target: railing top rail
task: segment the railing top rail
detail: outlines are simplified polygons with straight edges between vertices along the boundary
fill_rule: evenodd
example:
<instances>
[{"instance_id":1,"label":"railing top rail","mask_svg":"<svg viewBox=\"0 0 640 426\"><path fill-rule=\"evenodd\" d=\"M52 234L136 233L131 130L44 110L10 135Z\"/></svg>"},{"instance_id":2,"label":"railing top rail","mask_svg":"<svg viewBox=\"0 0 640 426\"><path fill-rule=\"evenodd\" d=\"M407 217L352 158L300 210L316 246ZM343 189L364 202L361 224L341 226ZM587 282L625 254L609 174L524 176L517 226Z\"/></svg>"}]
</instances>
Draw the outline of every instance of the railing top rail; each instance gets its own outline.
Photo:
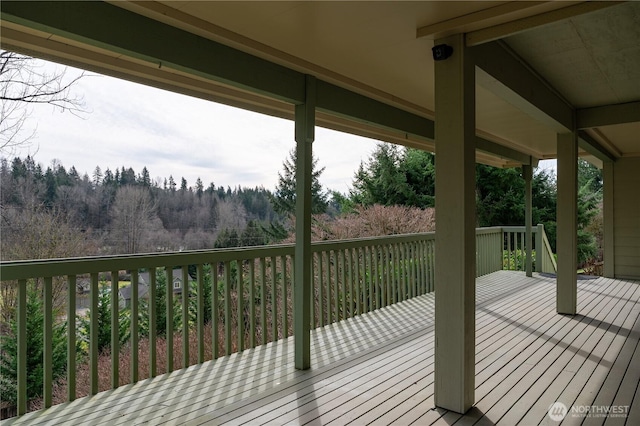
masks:
<instances>
[{"instance_id":1,"label":"railing top rail","mask_svg":"<svg viewBox=\"0 0 640 426\"><path fill-rule=\"evenodd\" d=\"M520 232L522 233L526 231L526 227L524 226L503 226L501 228L503 232ZM532 233L536 233L537 232L537 228L534 224L534 226L532 226Z\"/></svg>"},{"instance_id":2,"label":"railing top rail","mask_svg":"<svg viewBox=\"0 0 640 426\"><path fill-rule=\"evenodd\" d=\"M312 245L312 252L318 252L332 250L341 250L366 246L373 245L373 246L386 245L415 242L435 239L435 232L425 232L427 233L405 234L400 234L388 236L382 236L342 240L333 240L313 242Z\"/></svg>"},{"instance_id":3,"label":"railing top rail","mask_svg":"<svg viewBox=\"0 0 640 426\"><path fill-rule=\"evenodd\" d=\"M94 256L88 257L0 262L0 281L47 277L77 275L112 271L117 270L130 270L154 267L158 268L239 260L245 260L275 256L294 256L295 244L280 244L278 245L187 251L104 256ZM436 232L408 234L313 242L311 251L318 252L333 250L342 250L367 246L377 246L415 242L435 239ZM476 228L476 235L502 232L510 228L500 227Z\"/></svg>"},{"instance_id":4,"label":"railing top rail","mask_svg":"<svg viewBox=\"0 0 640 426\"><path fill-rule=\"evenodd\" d=\"M503 231L503 227L496 226L494 227L490 227L476 228L476 235L484 234L497 233L502 233Z\"/></svg>"},{"instance_id":5,"label":"railing top rail","mask_svg":"<svg viewBox=\"0 0 640 426\"><path fill-rule=\"evenodd\" d=\"M218 249L177 252L169 252L90 257L0 262L0 280L28 279L37 277L75 275L120 270L129 270L156 267L174 267L193 264L200 264L250 259L260 257L292 255L294 250L294 245L273 245L256 248L252 247Z\"/></svg>"},{"instance_id":6,"label":"railing top rail","mask_svg":"<svg viewBox=\"0 0 640 426\"><path fill-rule=\"evenodd\" d=\"M0 262L0 280L4 281L9 280L26 279L50 276L60 276L75 275L104 272L115 270L129 270L156 267L173 267L194 264L201 264L277 256L293 256L295 244L280 244L278 245L202 250L137 254L37 260L25 260L5 262ZM432 239L435 238L434 232L429 233L411 234L316 242L311 243L313 252L353 248L374 245L392 244Z\"/></svg>"}]
</instances>

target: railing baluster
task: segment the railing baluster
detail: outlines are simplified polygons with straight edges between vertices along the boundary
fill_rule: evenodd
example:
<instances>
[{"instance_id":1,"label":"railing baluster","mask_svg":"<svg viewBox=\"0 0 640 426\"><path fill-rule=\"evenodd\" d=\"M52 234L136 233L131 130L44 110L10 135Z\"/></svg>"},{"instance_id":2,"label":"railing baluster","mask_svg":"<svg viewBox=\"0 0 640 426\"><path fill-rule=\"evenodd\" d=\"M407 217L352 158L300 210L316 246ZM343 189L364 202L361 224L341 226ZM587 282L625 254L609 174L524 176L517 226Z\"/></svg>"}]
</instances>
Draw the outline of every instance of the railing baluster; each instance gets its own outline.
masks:
<instances>
[{"instance_id":1,"label":"railing baluster","mask_svg":"<svg viewBox=\"0 0 640 426\"><path fill-rule=\"evenodd\" d=\"M365 275L368 276L367 282L368 288L366 299L367 298L366 312L374 311L374 271L372 259L373 255L373 247L369 247L365 249L366 255L365 271L369 272Z\"/></svg>"},{"instance_id":2,"label":"railing baluster","mask_svg":"<svg viewBox=\"0 0 640 426\"><path fill-rule=\"evenodd\" d=\"M397 294L397 301L399 302L404 300L403 277L402 264L402 260L401 255L402 249L401 244L397 244L394 246L395 256L395 263L397 278L398 289Z\"/></svg>"},{"instance_id":3,"label":"railing baluster","mask_svg":"<svg viewBox=\"0 0 640 426\"><path fill-rule=\"evenodd\" d=\"M156 303L157 295L156 267L151 267L148 269L149 275L148 303L149 343L149 374L151 378L155 377L157 374L157 307Z\"/></svg>"},{"instance_id":4,"label":"railing baluster","mask_svg":"<svg viewBox=\"0 0 640 426\"><path fill-rule=\"evenodd\" d=\"M361 306L361 285L360 281L361 261L360 251L359 247L354 249L355 255L355 263L354 267L355 273L355 283L354 281L355 288L356 304L355 308L356 310L356 314L359 315L362 313Z\"/></svg>"},{"instance_id":5,"label":"railing baluster","mask_svg":"<svg viewBox=\"0 0 640 426\"><path fill-rule=\"evenodd\" d=\"M243 271L243 267L242 260L236 261L237 269L237 347L238 345L237 352L242 352L244 349L245 332L244 331L244 294Z\"/></svg>"},{"instance_id":6,"label":"railing baluster","mask_svg":"<svg viewBox=\"0 0 640 426\"><path fill-rule=\"evenodd\" d=\"M232 329L231 328L231 261L225 261L224 264L224 292L225 294L224 299L225 333L225 355L230 355L232 350L231 333Z\"/></svg>"},{"instance_id":7,"label":"railing baluster","mask_svg":"<svg viewBox=\"0 0 640 426\"><path fill-rule=\"evenodd\" d=\"M250 312L249 316L250 322L250 329L249 344L252 349L256 346L256 341L255 336L256 332L255 321L256 323L255 312L255 276L254 267L255 259L249 259L248 269L249 268L248 274L249 292L249 308Z\"/></svg>"},{"instance_id":8,"label":"railing baluster","mask_svg":"<svg viewBox=\"0 0 640 426\"><path fill-rule=\"evenodd\" d=\"M520 238L521 244L521 249L520 253L521 261L521 271L525 271L526 267L525 243L525 232L521 233L521 240Z\"/></svg>"},{"instance_id":9,"label":"railing baluster","mask_svg":"<svg viewBox=\"0 0 640 426\"><path fill-rule=\"evenodd\" d=\"M319 326L323 328L325 324L324 319L324 293L323 289L324 285L323 278L324 274L323 273L323 252L318 252L318 287L319 309Z\"/></svg>"},{"instance_id":10,"label":"railing baluster","mask_svg":"<svg viewBox=\"0 0 640 426\"><path fill-rule=\"evenodd\" d=\"M266 271L265 258L261 257L259 261L260 261L260 295L261 303L260 301L261 315L261 323L262 341L261 339L263 345L267 343L267 328L266 305L266 299L267 295L266 290Z\"/></svg>"},{"instance_id":11,"label":"railing baluster","mask_svg":"<svg viewBox=\"0 0 640 426\"><path fill-rule=\"evenodd\" d=\"M420 241L417 245L418 254L417 255L419 282L418 286L420 295L425 294L426 292L424 272L424 241Z\"/></svg>"},{"instance_id":12,"label":"railing baluster","mask_svg":"<svg viewBox=\"0 0 640 426\"><path fill-rule=\"evenodd\" d=\"M402 256L403 262L404 272L403 276L405 281L404 287L405 291L405 301L411 297L411 269L410 260L408 255L409 245L407 242L402 245L403 250L402 251Z\"/></svg>"},{"instance_id":13,"label":"railing baluster","mask_svg":"<svg viewBox=\"0 0 640 426\"><path fill-rule=\"evenodd\" d=\"M53 282L52 277L45 277L43 293L44 300L43 307L44 312L43 355L43 403L46 409L52 405L53 366L52 368L53 356L52 352L53 350L52 344L53 324ZM93 318L97 310L91 313Z\"/></svg>"},{"instance_id":14,"label":"railing baluster","mask_svg":"<svg viewBox=\"0 0 640 426\"><path fill-rule=\"evenodd\" d=\"M111 271L111 289L110 294L111 310L111 345L110 349L111 363L111 388L114 389L119 386L119 354L120 350L119 329L119 271Z\"/></svg>"},{"instance_id":15,"label":"railing baluster","mask_svg":"<svg viewBox=\"0 0 640 426\"><path fill-rule=\"evenodd\" d=\"M353 284L354 280L353 267L353 250L349 249L346 249L347 258L346 258L348 266L347 265L348 285L349 302L348 307L348 318L353 317L353 291L354 293Z\"/></svg>"},{"instance_id":16,"label":"railing baluster","mask_svg":"<svg viewBox=\"0 0 640 426\"><path fill-rule=\"evenodd\" d=\"M189 351L189 292L190 288L189 281L188 265L182 265L182 290L181 294L182 324L182 353L183 357L182 364L182 368L187 368L190 362Z\"/></svg>"},{"instance_id":17,"label":"railing baluster","mask_svg":"<svg viewBox=\"0 0 640 426\"><path fill-rule=\"evenodd\" d=\"M511 244L512 233L508 231L507 236L507 256L508 254L507 263L507 270L511 270L511 259L512 255Z\"/></svg>"},{"instance_id":18,"label":"railing baluster","mask_svg":"<svg viewBox=\"0 0 640 426\"><path fill-rule=\"evenodd\" d=\"M311 321L310 330L317 328L316 307L316 294L317 282L316 278L317 274L317 261L318 253L312 253L311 277L310 279L311 283L310 300L311 311L310 318L311 316Z\"/></svg>"},{"instance_id":19,"label":"railing baluster","mask_svg":"<svg viewBox=\"0 0 640 426\"><path fill-rule=\"evenodd\" d=\"M413 258L415 274L415 286L416 296L421 295L422 293L421 269L421 242L414 242L414 249Z\"/></svg>"},{"instance_id":20,"label":"railing baluster","mask_svg":"<svg viewBox=\"0 0 640 426\"><path fill-rule=\"evenodd\" d=\"M220 354L220 340L218 327L220 327L218 319L220 314L218 307L218 270L219 262L211 262L211 336L211 359L218 359L218 355Z\"/></svg>"},{"instance_id":21,"label":"railing baluster","mask_svg":"<svg viewBox=\"0 0 640 426\"><path fill-rule=\"evenodd\" d=\"M402 242L399 245L399 256L401 283L401 300L407 300L407 294L406 271L406 267L405 246Z\"/></svg>"},{"instance_id":22,"label":"railing baluster","mask_svg":"<svg viewBox=\"0 0 640 426\"><path fill-rule=\"evenodd\" d=\"M375 245L371 245L371 261L372 261L370 266L372 271L372 291L371 308L372 310L379 309L380 307L379 297L380 293L379 287L378 258L378 247Z\"/></svg>"},{"instance_id":23,"label":"railing baluster","mask_svg":"<svg viewBox=\"0 0 640 426\"><path fill-rule=\"evenodd\" d=\"M345 254L344 250L339 250L339 260L341 275L341 314L340 318L343 320L347 318L346 313L346 306L347 308L346 301L347 301L346 296L347 287L346 282L346 273Z\"/></svg>"},{"instance_id":24,"label":"railing baluster","mask_svg":"<svg viewBox=\"0 0 640 426\"><path fill-rule=\"evenodd\" d=\"M90 368L90 394L93 395L97 394L99 390L98 375L98 337L99 333L98 312L98 306L99 278L98 273L91 273L90 292L90 339L89 346Z\"/></svg>"},{"instance_id":25,"label":"railing baluster","mask_svg":"<svg viewBox=\"0 0 640 426\"><path fill-rule=\"evenodd\" d=\"M407 244L407 258L409 274L409 278L410 296L411 298L415 297L417 293L416 288L416 260L415 243L411 243Z\"/></svg>"},{"instance_id":26,"label":"railing baluster","mask_svg":"<svg viewBox=\"0 0 640 426\"><path fill-rule=\"evenodd\" d=\"M68 275L67 304L67 401L70 402L76 399L76 309L77 275Z\"/></svg>"},{"instance_id":27,"label":"railing baluster","mask_svg":"<svg viewBox=\"0 0 640 426\"><path fill-rule=\"evenodd\" d=\"M272 332L272 341L278 341L277 317L278 307L277 296L276 265L276 258L273 256L270 257L271 265L271 292Z\"/></svg>"},{"instance_id":28,"label":"railing baluster","mask_svg":"<svg viewBox=\"0 0 640 426\"><path fill-rule=\"evenodd\" d=\"M212 285L212 314L212 359L214 360L218 358L219 354L219 308L218 291L219 293L218 284L218 272L219 262L215 261L211 263Z\"/></svg>"},{"instance_id":29,"label":"railing baluster","mask_svg":"<svg viewBox=\"0 0 640 426\"><path fill-rule=\"evenodd\" d=\"M205 345L204 340L204 318L205 314L204 309L204 273L203 264L196 264L197 284L197 331L198 353L198 362L199 364L204 362Z\"/></svg>"},{"instance_id":30,"label":"railing baluster","mask_svg":"<svg viewBox=\"0 0 640 426\"><path fill-rule=\"evenodd\" d=\"M429 263L430 259L429 254L430 241L428 240L424 242L424 258L425 280L425 292L427 293L431 291L431 287L432 287L431 283L430 274L430 267Z\"/></svg>"},{"instance_id":31,"label":"railing baluster","mask_svg":"<svg viewBox=\"0 0 640 426\"><path fill-rule=\"evenodd\" d=\"M281 268L282 272L281 276L282 294L282 321L283 337L286 338L288 337L288 317L287 280L287 264L285 256L281 256L280 259Z\"/></svg>"},{"instance_id":32,"label":"railing baluster","mask_svg":"<svg viewBox=\"0 0 640 426\"><path fill-rule=\"evenodd\" d=\"M334 310L335 308L334 317L334 322L338 322L340 320L339 315L339 282L338 278L339 276L338 251L332 251L333 256L334 276L334 280L333 284L334 286L333 290L334 300Z\"/></svg>"},{"instance_id":33,"label":"railing baluster","mask_svg":"<svg viewBox=\"0 0 640 426\"><path fill-rule=\"evenodd\" d=\"M385 259L386 279L387 305L391 305L393 302L393 280L392 257L392 246L387 244L385 247Z\"/></svg>"},{"instance_id":34,"label":"railing baluster","mask_svg":"<svg viewBox=\"0 0 640 426\"><path fill-rule=\"evenodd\" d=\"M379 259L381 251L381 246L374 246L375 250L374 259L375 283L376 310L377 309L381 308L382 304L382 288L381 290L382 284L381 273L379 269Z\"/></svg>"},{"instance_id":35,"label":"railing baluster","mask_svg":"<svg viewBox=\"0 0 640 426\"><path fill-rule=\"evenodd\" d=\"M426 253L427 245L427 241L420 241L420 294L427 294L427 267L426 263L427 259Z\"/></svg>"},{"instance_id":36,"label":"railing baluster","mask_svg":"<svg viewBox=\"0 0 640 426\"><path fill-rule=\"evenodd\" d=\"M327 259L327 269L325 269L325 280L327 283L327 324L331 324L333 322L332 315L331 310L332 312L331 299L331 254L328 250L324 252L322 252L322 256Z\"/></svg>"},{"instance_id":37,"label":"railing baluster","mask_svg":"<svg viewBox=\"0 0 640 426\"><path fill-rule=\"evenodd\" d=\"M381 251L380 253L381 257L380 261L381 267L381 306L383 307L387 306L388 290L388 278L389 280L387 263L388 261L388 247L386 244L381 246Z\"/></svg>"},{"instance_id":38,"label":"railing baluster","mask_svg":"<svg viewBox=\"0 0 640 426\"><path fill-rule=\"evenodd\" d=\"M130 363L131 383L136 383L138 380L138 350L139 346L138 337L138 310L139 286L138 269L131 270L131 322L130 331L131 335L130 339L131 343L131 359Z\"/></svg>"},{"instance_id":39,"label":"railing baluster","mask_svg":"<svg viewBox=\"0 0 640 426\"><path fill-rule=\"evenodd\" d=\"M27 402L27 315L27 281L23 279L18 280L17 299L17 331L18 329L17 343L17 414L21 415L26 412Z\"/></svg>"},{"instance_id":40,"label":"railing baluster","mask_svg":"<svg viewBox=\"0 0 640 426\"><path fill-rule=\"evenodd\" d=\"M166 372L168 373L173 371L173 302L173 267L171 266L165 267L166 281L165 295L166 299L166 322L165 327L167 354L167 367Z\"/></svg>"}]
</instances>

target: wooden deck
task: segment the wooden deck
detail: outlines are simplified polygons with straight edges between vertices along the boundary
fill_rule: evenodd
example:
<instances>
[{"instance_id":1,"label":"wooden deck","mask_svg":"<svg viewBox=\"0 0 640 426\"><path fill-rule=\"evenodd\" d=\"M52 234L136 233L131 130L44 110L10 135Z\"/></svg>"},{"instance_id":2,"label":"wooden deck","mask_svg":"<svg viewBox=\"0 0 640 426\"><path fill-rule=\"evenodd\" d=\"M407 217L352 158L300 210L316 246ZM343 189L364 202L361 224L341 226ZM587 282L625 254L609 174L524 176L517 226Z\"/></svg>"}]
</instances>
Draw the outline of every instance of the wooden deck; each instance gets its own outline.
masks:
<instances>
[{"instance_id":1,"label":"wooden deck","mask_svg":"<svg viewBox=\"0 0 640 426\"><path fill-rule=\"evenodd\" d=\"M6 424L98 424L119 425L142 424L349 424L496 424L558 424L547 416L548 407L557 400L569 407L596 406L595 411L614 406L627 413L618 416L580 417L569 413L562 424L640 424L640 282L605 279L586 279L578 281L579 315L572 317L555 314L555 279L537 275L528 279L522 272L501 271L477 279L476 406L464 416L433 407L434 294L429 294L343 322L315 330L312 334L312 369L303 372L293 369L293 342L291 338L183 370L27 415Z\"/></svg>"}]
</instances>

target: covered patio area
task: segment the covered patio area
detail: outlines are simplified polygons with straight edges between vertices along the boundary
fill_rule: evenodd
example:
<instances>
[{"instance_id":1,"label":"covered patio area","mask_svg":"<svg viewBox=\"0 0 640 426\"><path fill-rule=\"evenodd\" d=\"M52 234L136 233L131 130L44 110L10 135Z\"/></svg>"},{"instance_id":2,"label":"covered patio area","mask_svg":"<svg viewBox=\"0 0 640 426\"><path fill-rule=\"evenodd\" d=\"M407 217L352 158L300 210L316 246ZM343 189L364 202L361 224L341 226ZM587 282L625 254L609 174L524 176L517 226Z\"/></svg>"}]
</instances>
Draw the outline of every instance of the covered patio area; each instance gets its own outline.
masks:
<instances>
[{"instance_id":1,"label":"covered patio area","mask_svg":"<svg viewBox=\"0 0 640 426\"><path fill-rule=\"evenodd\" d=\"M476 405L464 415L434 407L434 292L314 330L311 334L312 355L311 370L295 370L293 338L288 338L213 361L50 408L46 411L27 414L5 424L177 424L328 424L460 424L557 424L547 415L550 405L559 401L569 409L562 424L638 424L640 420L640 284L636 281L589 277L578 277L579 315L558 316L555 309L555 278L536 273L532 278L518 271L498 271L477 279L476 349ZM602 410L617 411L605 417Z\"/></svg>"},{"instance_id":2,"label":"covered patio area","mask_svg":"<svg viewBox=\"0 0 640 426\"><path fill-rule=\"evenodd\" d=\"M639 2L170 2L1 2L2 47L160 88L296 121L296 243L285 255L291 257L293 335L283 340L157 378L98 394L97 370L92 373L92 396L21 417L14 422L45 423L223 423L310 422L427 424L434 422L534 424L548 420L548 405L558 401L553 417L581 423L585 418L572 417L571 407L626 407L625 417L588 417L587 421L639 424L638 294L640 274L640 173ZM435 193L438 237L433 248L415 259L433 262L433 293L314 330L311 225L312 148L316 125L434 152L437 158ZM476 242L474 170L478 162L500 167L521 167L526 189L525 245L531 254L533 230L531 184L533 170L542 159L557 159L558 183L557 230L557 279L533 274L530 253L526 273L498 272L476 279L480 246ZM608 278L582 280L577 274L577 163L580 156L603 168L604 275ZM98 272L161 266L165 255L153 255L140 263L103 261L92 272L92 307L97 310ZM26 413L26 365L18 362L18 415ZM20 291L16 321L24 330L27 276L15 276ZM41 262L39 278L68 275L63 262ZM211 262L200 252L182 263L185 278L188 265ZM45 375L51 382L51 353L44 352ZM225 282L230 283L232 258L225 254ZM92 338L90 361L97 366L98 346ZM26 354L25 332L18 341L21 354ZM44 406L51 406L51 391L44 389ZM183 336L189 332L185 315Z\"/></svg>"}]
</instances>

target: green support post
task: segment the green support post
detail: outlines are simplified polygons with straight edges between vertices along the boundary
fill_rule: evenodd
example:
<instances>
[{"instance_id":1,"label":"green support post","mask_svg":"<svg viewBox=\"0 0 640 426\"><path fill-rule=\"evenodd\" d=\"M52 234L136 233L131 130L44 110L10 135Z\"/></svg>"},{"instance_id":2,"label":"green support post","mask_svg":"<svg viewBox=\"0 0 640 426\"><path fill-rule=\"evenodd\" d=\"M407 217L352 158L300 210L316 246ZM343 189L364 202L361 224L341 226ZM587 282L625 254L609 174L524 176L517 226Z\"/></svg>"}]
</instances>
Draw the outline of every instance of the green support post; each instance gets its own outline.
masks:
<instances>
[{"instance_id":1,"label":"green support post","mask_svg":"<svg viewBox=\"0 0 640 426\"><path fill-rule=\"evenodd\" d=\"M315 138L315 99L316 79L312 76L306 76L306 85L305 102L295 106L295 138L297 146L296 167L296 240L295 244L294 323L295 347L295 367L302 370L310 368L310 299L312 266L311 237L311 198L312 144Z\"/></svg>"}]
</instances>

